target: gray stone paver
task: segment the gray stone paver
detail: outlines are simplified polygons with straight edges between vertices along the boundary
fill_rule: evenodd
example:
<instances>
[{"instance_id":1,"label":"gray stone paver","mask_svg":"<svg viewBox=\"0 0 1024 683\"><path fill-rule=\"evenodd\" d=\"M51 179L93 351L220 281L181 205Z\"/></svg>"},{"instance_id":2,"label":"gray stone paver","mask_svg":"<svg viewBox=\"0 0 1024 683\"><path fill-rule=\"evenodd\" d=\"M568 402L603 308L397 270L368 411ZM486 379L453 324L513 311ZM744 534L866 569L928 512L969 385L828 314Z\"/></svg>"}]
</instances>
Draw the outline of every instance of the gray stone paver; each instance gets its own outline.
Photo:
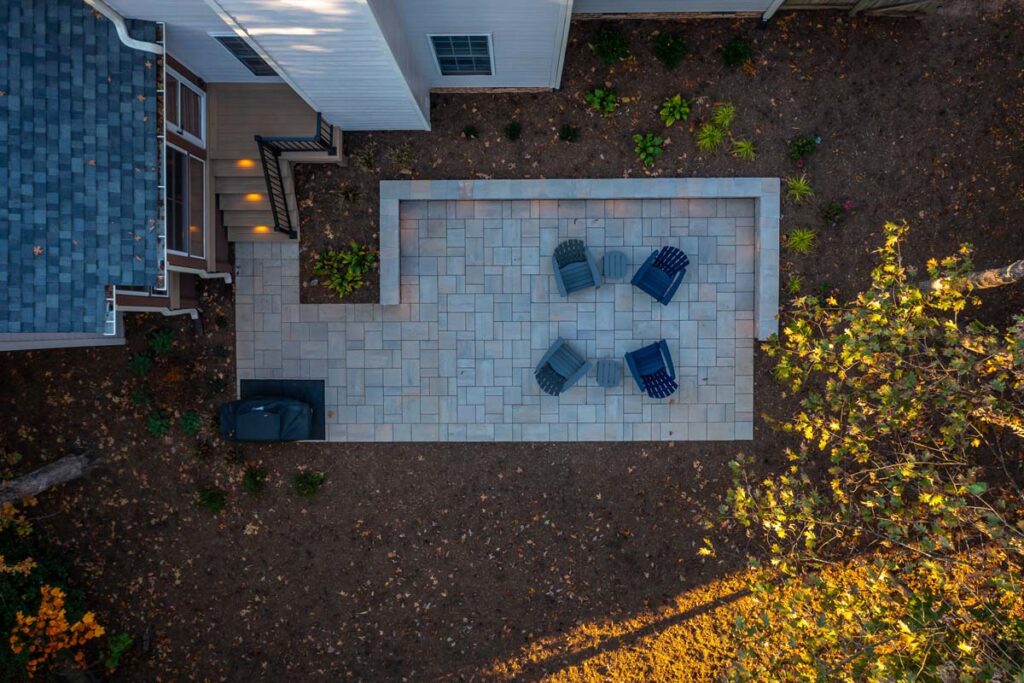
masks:
<instances>
[{"instance_id":1,"label":"gray stone paver","mask_svg":"<svg viewBox=\"0 0 1024 683\"><path fill-rule=\"evenodd\" d=\"M708 440L752 438L755 271L755 205L753 199L592 199L588 200L401 201L398 210L400 301L397 305L299 305L297 244L279 243L236 244L238 357L238 378L305 377L327 379L328 439L337 441L540 440ZM557 336L563 336L595 363L665 337L675 360L680 389L670 400L656 401L641 395L628 375L616 388L599 387L594 371L561 397L541 393L532 375L534 364ZM629 263L625 280L560 298L552 280L550 256L559 240L582 237L599 259L607 248L625 252ZM651 251L667 244L687 251L692 264L672 303L664 307L628 283L629 276Z\"/></svg>"}]
</instances>

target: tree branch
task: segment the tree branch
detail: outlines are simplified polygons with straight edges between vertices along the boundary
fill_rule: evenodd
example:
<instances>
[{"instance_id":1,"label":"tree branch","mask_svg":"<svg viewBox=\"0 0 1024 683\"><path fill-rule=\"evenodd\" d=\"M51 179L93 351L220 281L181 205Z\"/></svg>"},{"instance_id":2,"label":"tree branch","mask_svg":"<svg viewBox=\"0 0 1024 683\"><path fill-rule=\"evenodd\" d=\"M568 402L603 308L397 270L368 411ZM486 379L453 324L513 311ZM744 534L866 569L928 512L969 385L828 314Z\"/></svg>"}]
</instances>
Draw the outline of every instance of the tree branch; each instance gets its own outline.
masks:
<instances>
[{"instance_id":1,"label":"tree branch","mask_svg":"<svg viewBox=\"0 0 1024 683\"><path fill-rule=\"evenodd\" d=\"M0 482L0 503L15 503L23 499L36 496L54 486L80 478L101 464L101 457L93 453L67 455L32 472L12 480Z\"/></svg>"}]
</instances>

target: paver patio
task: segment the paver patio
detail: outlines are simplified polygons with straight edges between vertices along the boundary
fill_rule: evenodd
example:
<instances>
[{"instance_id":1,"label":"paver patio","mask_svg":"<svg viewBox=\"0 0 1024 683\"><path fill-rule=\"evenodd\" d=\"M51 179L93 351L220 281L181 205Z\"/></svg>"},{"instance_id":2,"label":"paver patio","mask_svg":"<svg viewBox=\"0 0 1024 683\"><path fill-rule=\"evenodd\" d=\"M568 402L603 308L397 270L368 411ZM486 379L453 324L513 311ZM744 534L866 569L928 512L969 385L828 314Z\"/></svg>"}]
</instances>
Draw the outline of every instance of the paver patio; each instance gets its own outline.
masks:
<instances>
[{"instance_id":1,"label":"paver patio","mask_svg":"<svg viewBox=\"0 0 1024 683\"><path fill-rule=\"evenodd\" d=\"M450 440L724 440L752 438L755 317L755 200L743 198L679 199L404 201L400 202L400 305L299 305L298 246L293 243L236 244L239 378L325 378L329 441ZM643 396L627 374L616 388L599 387L594 370L575 387L558 397L543 395L532 374L536 362L559 335L593 361L615 357L664 337L669 343L681 388L668 401ZM624 251L629 261L626 278L561 298L554 284L550 256L559 240L583 238L599 260L606 250ZM673 301L665 307L628 283L630 275L652 251L664 245L678 246L690 256L691 266Z\"/></svg>"}]
</instances>

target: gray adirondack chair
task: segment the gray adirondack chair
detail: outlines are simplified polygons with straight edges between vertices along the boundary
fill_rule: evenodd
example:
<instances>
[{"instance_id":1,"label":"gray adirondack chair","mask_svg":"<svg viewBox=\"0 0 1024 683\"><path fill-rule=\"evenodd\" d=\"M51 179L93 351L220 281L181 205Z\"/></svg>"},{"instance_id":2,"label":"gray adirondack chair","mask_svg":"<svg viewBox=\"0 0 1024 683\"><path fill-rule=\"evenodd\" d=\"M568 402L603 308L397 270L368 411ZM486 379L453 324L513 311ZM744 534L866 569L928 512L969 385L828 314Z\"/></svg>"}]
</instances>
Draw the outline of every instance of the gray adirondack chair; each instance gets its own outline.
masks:
<instances>
[{"instance_id":1,"label":"gray adirondack chair","mask_svg":"<svg viewBox=\"0 0 1024 683\"><path fill-rule=\"evenodd\" d=\"M592 365L583 356L569 346L565 339L560 337L552 345L539 362L535 370L535 377L539 385L544 392L550 395L556 396L570 388L586 375Z\"/></svg>"},{"instance_id":2,"label":"gray adirondack chair","mask_svg":"<svg viewBox=\"0 0 1024 683\"><path fill-rule=\"evenodd\" d=\"M595 259L582 240L572 239L564 241L557 246L552 256L552 261L555 279L561 296L566 297L570 293L590 287L600 287L602 282Z\"/></svg>"}]
</instances>

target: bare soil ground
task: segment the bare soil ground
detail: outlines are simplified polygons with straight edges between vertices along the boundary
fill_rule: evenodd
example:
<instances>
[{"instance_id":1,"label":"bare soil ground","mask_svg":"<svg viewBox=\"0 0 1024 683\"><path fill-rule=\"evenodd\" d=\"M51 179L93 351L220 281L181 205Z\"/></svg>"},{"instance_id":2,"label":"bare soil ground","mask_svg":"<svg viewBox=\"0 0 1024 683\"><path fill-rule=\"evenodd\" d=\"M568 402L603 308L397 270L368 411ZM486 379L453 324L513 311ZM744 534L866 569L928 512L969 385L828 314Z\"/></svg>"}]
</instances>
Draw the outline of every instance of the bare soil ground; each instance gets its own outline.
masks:
<instances>
[{"instance_id":1,"label":"bare soil ground","mask_svg":"<svg viewBox=\"0 0 1024 683\"><path fill-rule=\"evenodd\" d=\"M729 480L727 461L742 453L752 455L766 471L780 468L785 441L759 417L753 443L490 445L295 445L233 448L216 440L212 414L234 387L231 289L211 284L201 297L206 331L198 336L185 319L129 318L129 347L0 355L0 444L25 455L25 470L78 447L103 451L109 464L90 478L49 493L32 512L38 528L70 554L102 622L138 641L116 677L122 680L485 680L515 675L525 681L560 672L563 678L646 678L643 669L579 671L587 657L637 640L627 632L594 649L571 650L564 639L595 622L629 623L675 604L680 593L709 584L743 565L744 539L725 536L718 560L700 560L695 552L705 531L698 522L715 509ZM786 258L788 271L849 294L863 283L884 220L906 218L913 226L907 258L918 265L972 240L980 265L997 265L1022 254L1022 181L1024 14L1011 5L983 17L941 16L919 22L812 13L787 15L761 33L753 21L623 22L636 58L611 69L599 63L586 45L603 23L574 23L562 92L542 95L434 95L431 133L348 134L349 153L377 144L371 170L299 168L304 254L349 240L374 240L379 178L612 177L643 175L628 138L633 131L663 131L656 109L664 97L679 92L697 102L692 120L702 121L714 102L732 101L738 112L733 131L754 140L760 153L754 162L697 154L690 131L678 123L655 174L688 176L793 174L786 142L800 133L818 133L824 140L805 168L817 197L805 207L784 206L783 230L805 225L819 230L819 248L808 257ZM157 327L174 330L175 346L143 380L129 373L128 362ZM155 406L175 414L195 408L206 420L198 438L175 428L159 439L146 433L145 417ZM761 353L756 356L755 403L760 414L786 415L794 403L770 378L770 367ZM692 51L675 72L666 72L650 55L651 36L658 30L679 31ZM710 627L661 654L712 651L687 680L711 680L722 660ZM755 46L753 69L725 70L715 50L732 35L743 35ZM607 82L629 99L608 119L590 113L580 93ZM309 502L294 495L289 480L300 468L326 472L326 484ZM228 491L228 509L216 518L195 504L196 489L212 483ZM258 463L270 471L270 485L259 499L239 487L244 463ZM1006 288L986 306L993 321L1022 308L1022 287ZM845 222L833 229L819 218L823 203L850 199L855 207ZM524 125L522 141L506 142L501 131L512 117ZM636 631L656 638L667 625L646 616ZM581 127L578 143L556 140L562 122ZM361 200L343 207L340 192L351 185L361 189ZM393 150L407 142L411 151L408 175ZM139 386L150 387L151 404L138 405L130 398ZM465 125L478 126L480 139L460 138ZM304 300L321 301L321 288L309 286Z\"/></svg>"}]
</instances>

